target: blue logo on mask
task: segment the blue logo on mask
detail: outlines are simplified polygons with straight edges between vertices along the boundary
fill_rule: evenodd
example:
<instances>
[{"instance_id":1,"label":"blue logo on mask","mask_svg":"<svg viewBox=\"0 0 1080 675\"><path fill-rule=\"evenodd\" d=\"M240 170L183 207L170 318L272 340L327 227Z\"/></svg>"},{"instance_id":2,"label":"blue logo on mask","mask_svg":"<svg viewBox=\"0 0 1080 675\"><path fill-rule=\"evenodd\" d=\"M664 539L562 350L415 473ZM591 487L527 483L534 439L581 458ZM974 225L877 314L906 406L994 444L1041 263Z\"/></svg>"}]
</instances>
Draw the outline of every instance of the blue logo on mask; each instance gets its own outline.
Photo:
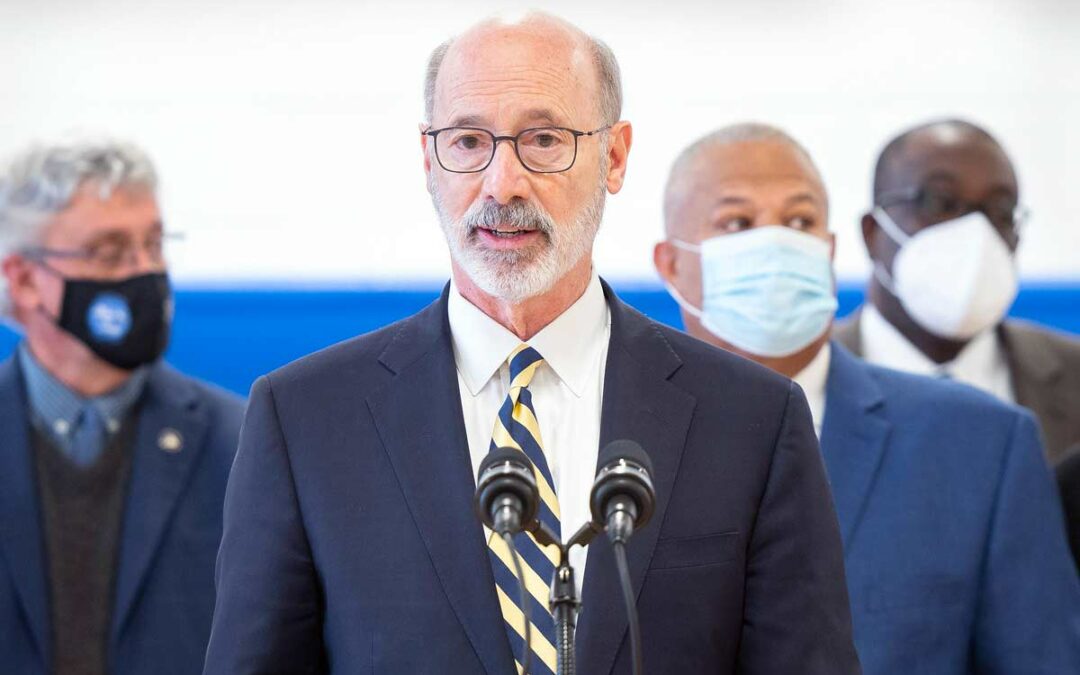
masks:
<instances>
[{"instance_id":1,"label":"blue logo on mask","mask_svg":"<svg viewBox=\"0 0 1080 675\"><path fill-rule=\"evenodd\" d=\"M87 311L87 324L92 337L102 342L109 343L118 343L126 337L132 325L132 316L128 303L121 295L114 293L102 293L91 303Z\"/></svg>"}]
</instances>

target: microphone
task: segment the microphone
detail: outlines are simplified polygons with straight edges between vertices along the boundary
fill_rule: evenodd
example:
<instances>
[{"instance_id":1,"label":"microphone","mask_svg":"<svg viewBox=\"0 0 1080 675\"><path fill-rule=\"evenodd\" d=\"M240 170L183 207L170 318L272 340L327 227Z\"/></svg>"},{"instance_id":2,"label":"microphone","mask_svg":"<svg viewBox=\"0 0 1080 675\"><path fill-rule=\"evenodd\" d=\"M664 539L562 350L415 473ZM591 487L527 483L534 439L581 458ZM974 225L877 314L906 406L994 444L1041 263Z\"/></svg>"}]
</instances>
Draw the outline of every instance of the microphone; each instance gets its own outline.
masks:
<instances>
[{"instance_id":1,"label":"microphone","mask_svg":"<svg viewBox=\"0 0 1080 675\"><path fill-rule=\"evenodd\" d=\"M510 554L517 579L521 612L524 618L524 644L521 675L529 675L532 661L531 616L528 591L524 582L525 578L521 561L512 537L533 524L537 517L540 497L531 462L523 452L515 448L503 447L489 452L482 461L478 471L477 486L474 496L474 509L480 520L502 538Z\"/></svg>"},{"instance_id":2,"label":"microphone","mask_svg":"<svg viewBox=\"0 0 1080 675\"><path fill-rule=\"evenodd\" d=\"M651 479L652 466L649 457L639 444L630 440L618 440L610 443L600 451L598 459L599 468L591 491L590 506L594 523L604 528L610 540L614 543L626 544L634 531L642 527L650 520L655 504L655 492Z\"/></svg>"},{"instance_id":3,"label":"microphone","mask_svg":"<svg viewBox=\"0 0 1080 675\"><path fill-rule=\"evenodd\" d=\"M626 549L626 544L636 529L641 529L649 520L654 510L656 494L651 479L652 465L647 454L639 444L630 440L618 440L610 443L600 451L598 459L599 468L592 488L590 504L594 526L603 526L611 543L628 620L631 648L632 674L639 675L643 674L643 652L639 618Z\"/></svg>"},{"instance_id":4,"label":"microphone","mask_svg":"<svg viewBox=\"0 0 1080 675\"><path fill-rule=\"evenodd\" d=\"M474 503L476 514L485 525L500 535L519 533L537 517L539 506L539 494L531 463L524 453L514 448L504 447L489 452L484 458L479 468Z\"/></svg>"}]
</instances>

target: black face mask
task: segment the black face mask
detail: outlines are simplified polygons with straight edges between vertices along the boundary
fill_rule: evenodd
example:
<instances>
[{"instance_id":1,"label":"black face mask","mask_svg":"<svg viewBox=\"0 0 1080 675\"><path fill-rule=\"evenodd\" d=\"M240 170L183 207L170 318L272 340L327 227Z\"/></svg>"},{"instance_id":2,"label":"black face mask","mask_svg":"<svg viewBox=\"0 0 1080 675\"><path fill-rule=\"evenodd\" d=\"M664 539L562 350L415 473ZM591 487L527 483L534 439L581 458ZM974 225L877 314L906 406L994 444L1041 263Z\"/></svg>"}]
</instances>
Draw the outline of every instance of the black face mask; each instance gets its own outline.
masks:
<instances>
[{"instance_id":1,"label":"black face mask","mask_svg":"<svg viewBox=\"0 0 1080 675\"><path fill-rule=\"evenodd\" d=\"M150 273L116 281L65 278L60 316L57 325L83 342L101 359L121 369L130 370L157 360L163 353L168 343L173 311L173 301L167 275L163 273Z\"/></svg>"}]
</instances>

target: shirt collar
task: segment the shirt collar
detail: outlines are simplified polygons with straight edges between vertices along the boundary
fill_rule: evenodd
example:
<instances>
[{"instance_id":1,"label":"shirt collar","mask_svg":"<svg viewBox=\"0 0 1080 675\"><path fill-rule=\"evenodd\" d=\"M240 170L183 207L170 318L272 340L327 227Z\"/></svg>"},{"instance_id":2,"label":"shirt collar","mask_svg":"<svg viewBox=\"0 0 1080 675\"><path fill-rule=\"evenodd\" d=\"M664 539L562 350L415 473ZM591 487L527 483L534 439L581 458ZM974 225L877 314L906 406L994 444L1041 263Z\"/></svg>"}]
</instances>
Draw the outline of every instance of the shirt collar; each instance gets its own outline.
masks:
<instances>
[{"instance_id":1,"label":"shirt collar","mask_svg":"<svg viewBox=\"0 0 1080 675\"><path fill-rule=\"evenodd\" d=\"M831 346L826 341L822 347L815 356L793 379L802 389L807 399L811 412L814 426L820 437L820 431L824 415L827 382L831 358Z\"/></svg>"},{"instance_id":2,"label":"shirt collar","mask_svg":"<svg viewBox=\"0 0 1080 675\"><path fill-rule=\"evenodd\" d=\"M110 432L116 432L143 392L148 374L147 367L140 367L119 387L103 395L87 399L68 388L45 369L36 359L25 342L18 347L18 356L26 388L29 403L33 416L52 433L62 437L66 436L74 429L82 409L88 402L94 404L102 415Z\"/></svg>"},{"instance_id":3,"label":"shirt collar","mask_svg":"<svg viewBox=\"0 0 1080 675\"><path fill-rule=\"evenodd\" d=\"M982 382L1003 360L995 330L985 330L973 338L952 361L940 365L929 358L913 344L879 312L874 305L869 304L863 308L859 319L864 355L867 360L893 369L931 376L948 376L964 382Z\"/></svg>"},{"instance_id":4,"label":"shirt collar","mask_svg":"<svg viewBox=\"0 0 1080 675\"><path fill-rule=\"evenodd\" d=\"M610 314L598 276L594 270L584 294L565 311L527 342L541 354L547 364L575 396L581 396L592 365L602 353L610 322ZM470 393L475 397L498 370L512 351L522 343L521 339L462 297L452 281L448 303L448 315L457 366Z\"/></svg>"}]
</instances>

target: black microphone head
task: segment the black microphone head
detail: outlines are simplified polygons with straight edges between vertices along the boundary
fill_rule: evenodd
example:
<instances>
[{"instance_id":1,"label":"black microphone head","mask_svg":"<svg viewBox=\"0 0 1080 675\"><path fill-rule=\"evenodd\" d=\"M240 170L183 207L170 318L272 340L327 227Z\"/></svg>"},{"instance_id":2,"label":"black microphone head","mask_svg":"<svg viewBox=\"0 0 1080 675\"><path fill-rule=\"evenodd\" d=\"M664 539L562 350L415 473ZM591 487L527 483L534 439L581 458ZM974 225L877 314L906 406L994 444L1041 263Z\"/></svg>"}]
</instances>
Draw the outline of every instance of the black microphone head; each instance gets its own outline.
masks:
<instances>
[{"instance_id":1,"label":"black microphone head","mask_svg":"<svg viewBox=\"0 0 1080 675\"><path fill-rule=\"evenodd\" d=\"M494 529L494 519L500 498L510 496L520 501L522 510L521 525L526 525L536 519L539 509L539 494L531 462L523 452L514 448L504 447L489 452L482 461L478 471L477 486L474 498L475 512L482 522L490 528Z\"/></svg>"},{"instance_id":2,"label":"black microphone head","mask_svg":"<svg viewBox=\"0 0 1080 675\"><path fill-rule=\"evenodd\" d=\"M600 450L598 457L598 472L609 465L621 459L628 462L632 462L643 468L651 476L653 469L649 456L639 443L626 439L611 441Z\"/></svg>"},{"instance_id":3,"label":"black microphone head","mask_svg":"<svg viewBox=\"0 0 1080 675\"><path fill-rule=\"evenodd\" d=\"M655 492L651 480L652 466L651 461L644 449L636 442L624 439L611 442L601 450L598 456L598 470L591 494L590 507L594 523L604 527L607 521L609 503L616 497L630 498L637 509L633 528L639 529L646 524L651 517L655 504Z\"/></svg>"}]
</instances>

